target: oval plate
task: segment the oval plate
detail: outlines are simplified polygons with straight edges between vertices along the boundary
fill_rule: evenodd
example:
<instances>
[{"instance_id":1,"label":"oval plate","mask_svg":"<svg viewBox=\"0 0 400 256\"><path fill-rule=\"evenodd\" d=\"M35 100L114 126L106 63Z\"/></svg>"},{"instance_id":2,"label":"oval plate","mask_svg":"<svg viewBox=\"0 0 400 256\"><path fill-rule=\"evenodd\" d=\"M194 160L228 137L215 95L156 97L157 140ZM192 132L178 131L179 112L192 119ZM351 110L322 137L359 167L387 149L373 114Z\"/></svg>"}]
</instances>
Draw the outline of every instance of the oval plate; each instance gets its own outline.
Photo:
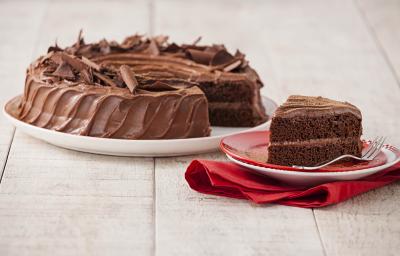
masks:
<instances>
[{"instance_id":1,"label":"oval plate","mask_svg":"<svg viewBox=\"0 0 400 256\"><path fill-rule=\"evenodd\" d=\"M281 166L266 163L268 154L267 147L269 140L269 131L256 131L246 133L238 134L226 137L221 142L220 147L226 154L230 160L249 169L258 173L272 177L292 184L301 185L311 185L338 180L350 180L359 179L375 173L379 171L387 168L395 164L400 161L400 151L396 148L392 146L386 145L379 154L373 161L365 162L346 162L338 164L333 164L317 171L307 171L287 166ZM364 142L364 148L368 146L368 142Z\"/></svg>"},{"instance_id":2,"label":"oval plate","mask_svg":"<svg viewBox=\"0 0 400 256\"><path fill-rule=\"evenodd\" d=\"M16 115L21 96L17 96L6 103L3 112L7 119L20 130L36 138L57 146L65 148L84 152L120 156L143 156L147 157L174 156L195 154L216 151L222 138L226 136L247 131L264 130L268 127L269 121L255 127L211 127L212 131L211 136L207 137L183 139L159 140L133 140L119 139L101 138L68 134L38 127L28 124L17 119ZM268 116L271 117L277 106L276 102L264 96L262 100Z\"/></svg>"}]
</instances>

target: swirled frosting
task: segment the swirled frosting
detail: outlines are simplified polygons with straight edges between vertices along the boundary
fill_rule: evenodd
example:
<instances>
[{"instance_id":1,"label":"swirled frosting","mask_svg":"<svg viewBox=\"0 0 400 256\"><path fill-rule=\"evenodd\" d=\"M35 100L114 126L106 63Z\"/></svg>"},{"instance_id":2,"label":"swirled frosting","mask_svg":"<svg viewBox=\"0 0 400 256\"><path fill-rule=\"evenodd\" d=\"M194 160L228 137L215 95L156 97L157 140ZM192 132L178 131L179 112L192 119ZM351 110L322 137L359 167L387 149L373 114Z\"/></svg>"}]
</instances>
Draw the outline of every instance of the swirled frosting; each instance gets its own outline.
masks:
<instances>
[{"instance_id":1,"label":"swirled frosting","mask_svg":"<svg viewBox=\"0 0 400 256\"><path fill-rule=\"evenodd\" d=\"M208 136L210 132L207 101L202 91L192 84L181 80L156 79L149 77L124 74L123 69L117 71L108 68L90 67L97 65L86 60L87 64L80 58L61 52L51 52L50 54L40 59L28 69L24 95L20 106L19 119L30 124L40 127L73 134L111 138L134 139L161 139L184 138ZM136 88L131 88L132 80L137 82Z\"/></svg>"},{"instance_id":2,"label":"swirled frosting","mask_svg":"<svg viewBox=\"0 0 400 256\"><path fill-rule=\"evenodd\" d=\"M209 107L233 104L238 111L245 105L245 114L250 113L251 120L250 125L265 121L266 115L260 101L259 89L262 84L256 72L248 66L243 54L238 51L232 56L222 45L200 46L196 43L189 45L179 45L167 42L167 37L162 36L147 38L137 35L126 38L122 43L103 40L97 43L86 44L80 34L76 43L64 49L56 45L49 48L47 55L41 57L28 67L24 93L19 109L19 119L39 127L73 134L111 138L136 139L161 139L184 138L208 136L210 132ZM225 99L221 102L208 103L213 97L206 98L204 86L223 85L238 84L250 91L247 102Z\"/></svg>"},{"instance_id":3,"label":"swirled frosting","mask_svg":"<svg viewBox=\"0 0 400 256\"><path fill-rule=\"evenodd\" d=\"M301 114L312 116L323 115L332 113L335 114L350 113L354 115L360 119L362 118L361 113L359 109L353 105L347 102L342 102L329 99L318 96L319 97L308 96L292 95L276 110L275 115L284 118L289 118Z\"/></svg>"}]
</instances>

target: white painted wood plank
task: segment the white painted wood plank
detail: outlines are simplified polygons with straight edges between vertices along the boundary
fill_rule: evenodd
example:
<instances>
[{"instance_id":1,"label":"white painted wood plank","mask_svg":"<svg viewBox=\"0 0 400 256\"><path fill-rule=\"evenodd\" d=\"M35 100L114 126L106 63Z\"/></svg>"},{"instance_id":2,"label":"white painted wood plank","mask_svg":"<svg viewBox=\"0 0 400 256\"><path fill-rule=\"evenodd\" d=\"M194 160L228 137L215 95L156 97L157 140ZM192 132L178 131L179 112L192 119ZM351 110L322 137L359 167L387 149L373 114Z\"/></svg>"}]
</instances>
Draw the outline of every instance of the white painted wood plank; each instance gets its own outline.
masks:
<instances>
[{"instance_id":1,"label":"white painted wood plank","mask_svg":"<svg viewBox=\"0 0 400 256\"><path fill-rule=\"evenodd\" d=\"M41 142L17 131L12 146L0 190L0 255L55 255L90 255L150 255L153 249L153 159L147 158L109 157L66 150Z\"/></svg>"},{"instance_id":2,"label":"white painted wood plank","mask_svg":"<svg viewBox=\"0 0 400 256\"><path fill-rule=\"evenodd\" d=\"M315 213L317 221L323 240L328 255L336 255L340 256L345 255L359 256L392 255L394 256L399 254L400 246L399 242L400 234L399 214L400 184L397 183L362 195L338 205L316 210Z\"/></svg>"},{"instance_id":3,"label":"white painted wood plank","mask_svg":"<svg viewBox=\"0 0 400 256\"><path fill-rule=\"evenodd\" d=\"M356 0L357 4L367 24L370 28L373 35L376 39L378 44L382 48L382 52L391 64L399 80L400 80L400 32L399 28L400 20L400 0Z\"/></svg>"},{"instance_id":4,"label":"white painted wood plank","mask_svg":"<svg viewBox=\"0 0 400 256\"><path fill-rule=\"evenodd\" d=\"M152 158L121 158L88 154L57 148L17 132L12 146L0 188L0 255L80 255L151 255L154 249L153 196L153 168L154 162ZM146 31L148 27L147 3L138 1L96 1L72 1L64 2L54 1L49 6L39 32L38 47L35 53L35 57L46 52L47 48L57 38L61 47L75 42L80 28L84 29L89 41L105 37L121 39L123 35Z\"/></svg>"},{"instance_id":5,"label":"white painted wood plank","mask_svg":"<svg viewBox=\"0 0 400 256\"><path fill-rule=\"evenodd\" d=\"M365 137L383 134L389 136L391 144L400 145L400 139L398 135L400 90L393 75L353 3L349 1L323 1L310 0L299 3L295 1L210 1L194 2L180 1L156 2L155 32L171 35L173 39L187 41L200 35L204 36L206 42L225 42L230 49L241 48L259 72L266 85L263 93L281 103L289 94L320 95L354 103L362 110ZM232 246L233 250L248 252L246 248L268 249L280 252L287 247L301 255L311 252L319 252L315 236L309 236L293 242L285 238L296 233L299 224L308 232L315 232L306 210L284 207L274 206L252 210L252 206L231 200L212 197L211 203L204 199L209 197L190 192L183 179L183 173L188 161L156 159L156 210L157 250L193 252L200 249L211 254L221 252L217 242ZM397 225L390 224L397 214L398 206L394 203L398 195L396 185L364 195L334 207L314 211L327 255L371 255L375 253L394 252L400 250L397 236L399 229ZM228 208L231 214L242 214L255 221L263 216L273 215L273 219L267 219L255 229L242 227L236 230L238 220L218 218L219 223L213 222L203 211L208 207L215 210L209 214L213 217ZM168 236L177 237L184 241L185 246L175 247L168 243ZM378 196L381 206L372 214L368 214L371 208L367 206L376 202ZM214 231L228 226L232 228L218 237ZM232 238L253 237L247 241L247 247ZM303 221L289 220L280 216L295 216ZM272 241L271 234L279 233L281 236ZM235 203L237 207L226 207L225 202ZM353 214L346 214L347 207L353 208ZM283 223L284 227L274 227L273 223ZM264 237L263 244L257 242L257 237ZM187 215L196 220L191 222ZM367 242L371 245L362 249ZM263 229L264 225L273 228ZM175 184L178 177L182 180ZM384 234L385 241L380 240ZM286 241L290 246L284 247ZM187 194L193 193L190 198Z\"/></svg>"},{"instance_id":6,"label":"white painted wood plank","mask_svg":"<svg viewBox=\"0 0 400 256\"><path fill-rule=\"evenodd\" d=\"M244 200L239 200L201 194L190 189L184 178L185 169L193 158L200 158L222 160L227 160L219 153L175 158L157 158L155 163L156 205L156 251L158 255L323 255L315 224L311 210L274 205L256 205Z\"/></svg>"},{"instance_id":7,"label":"white painted wood plank","mask_svg":"<svg viewBox=\"0 0 400 256\"><path fill-rule=\"evenodd\" d=\"M136 0L132 1L119 0L113 1L100 0L92 1L85 1L74 0L70 1L56 1L51 4L45 18L47 22L43 22L37 55L47 52L48 47L53 44L57 40L60 46L64 47L71 45L76 42L80 29L83 30L84 39L88 42L98 41L104 38L111 40L121 41L127 36L137 33L142 34L147 34L149 30L149 6L147 1Z\"/></svg>"},{"instance_id":8,"label":"white painted wood plank","mask_svg":"<svg viewBox=\"0 0 400 256\"><path fill-rule=\"evenodd\" d=\"M44 13L46 1L38 1L34 3L23 1L17 3L11 2L0 2L0 32L1 36L0 45L0 76L2 79L0 98L0 103L1 109L7 100L23 91L23 87L25 76L25 71L27 66L30 62L38 34L38 29ZM12 138L15 129L6 121L3 115L0 115L0 176L1 176Z\"/></svg>"}]
</instances>

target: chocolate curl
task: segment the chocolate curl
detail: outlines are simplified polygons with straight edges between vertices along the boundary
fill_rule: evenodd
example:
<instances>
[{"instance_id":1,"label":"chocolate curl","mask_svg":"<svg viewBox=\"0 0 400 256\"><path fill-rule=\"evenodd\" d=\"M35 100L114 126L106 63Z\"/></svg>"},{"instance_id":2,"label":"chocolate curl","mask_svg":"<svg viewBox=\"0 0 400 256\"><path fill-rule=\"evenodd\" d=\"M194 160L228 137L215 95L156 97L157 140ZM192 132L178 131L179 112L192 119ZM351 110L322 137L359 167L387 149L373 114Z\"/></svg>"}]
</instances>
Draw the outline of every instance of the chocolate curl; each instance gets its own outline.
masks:
<instances>
[{"instance_id":1,"label":"chocolate curl","mask_svg":"<svg viewBox=\"0 0 400 256\"><path fill-rule=\"evenodd\" d=\"M141 89L149 91L171 91L178 90L176 87L172 86L169 84L165 82L159 81L155 81L155 82L151 84L141 85Z\"/></svg>"},{"instance_id":2,"label":"chocolate curl","mask_svg":"<svg viewBox=\"0 0 400 256\"><path fill-rule=\"evenodd\" d=\"M169 37L164 35L158 35L160 36L156 36L153 38L155 42L156 42L158 46L160 46L166 43L167 42Z\"/></svg>"},{"instance_id":3,"label":"chocolate curl","mask_svg":"<svg viewBox=\"0 0 400 256\"><path fill-rule=\"evenodd\" d=\"M96 63L83 56L82 57L82 61L87 65L97 71L100 71L100 66Z\"/></svg>"},{"instance_id":4,"label":"chocolate curl","mask_svg":"<svg viewBox=\"0 0 400 256\"><path fill-rule=\"evenodd\" d=\"M223 71L228 72L229 72L235 69L241 65L242 63L243 62L239 59L223 68Z\"/></svg>"},{"instance_id":5,"label":"chocolate curl","mask_svg":"<svg viewBox=\"0 0 400 256\"><path fill-rule=\"evenodd\" d=\"M83 29L80 29L78 36L78 38L76 46L79 47L82 45L84 45L83 34Z\"/></svg>"},{"instance_id":6,"label":"chocolate curl","mask_svg":"<svg viewBox=\"0 0 400 256\"><path fill-rule=\"evenodd\" d=\"M82 71L82 70L87 68L87 66L79 59L77 57L68 55L69 54L62 53L61 55L61 59L69 64L73 68L78 71Z\"/></svg>"},{"instance_id":7,"label":"chocolate curl","mask_svg":"<svg viewBox=\"0 0 400 256\"><path fill-rule=\"evenodd\" d=\"M57 68L51 75L54 76L66 79L75 79L75 76L72 69L70 65L69 66L66 62L62 62Z\"/></svg>"},{"instance_id":8,"label":"chocolate curl","mask_svg":"<svg viewBox=\"0 0 400 256\"><path fill-rule=\"evenodd\" d=\"M187 51L186 49L186 54L189 58L198 63L206 65L209 65L213 57L214 57L214 53L210 52L201 51L201 50L192 49L188 49Z\"/></svg>"},{"instance_id":9,"label":"chocolate curl","mask_svg":"<svg viewBox=\"0 0 400 256\"><path fill-rule=\"evenodd\" d=\"M63 49L58 46L57 40L56 38L54 46L51 46L49 47L47 52L49 53L52 52L62 51Z\"/></svg>"},{"instance_id":10,"label":"chocolate curl","mask_svg":"<svg viewBox=\"0 0 400 256\"><path fill-rule=\"evenodd\" d=\"M129 89L132 94L135 94L135 91L138 85L138 81L137 81L133 72L127 65L122 65L120 68L121 77Z\"/></svg>"},{"instance_id":11,"label":"chocolate curl","mask_svg":"<svg viewBox=\"0 0 400 256\"><path fill-rule=\"evenodd\" d=\"M136 35L131 36L126 38L121 44L116 43L115 47L120 47L122 49L127 50L132 48L141 44L142 36L136 34Z\"/></svg>"},{"instance_id":12,"label":"chocolate curl","mask_svg":"<svg viewBox=\"0 0 400 256\"><path fill-rule=\"evenodd\" d=\"M202 37L203 36L199 36L192 44L193 45L197 45L197 43L199 43L201 41Z\"/></svg>"},{"instance_id":13,"label":"chocolate curl","mask_svg":"<svg viewBox=\"0 0 400 256\"><path fill-rule=\"evenodd\" d=\"M160 51L156 42L154 39L150 39L150 42L147 49L142 52L145 53L156 56L160 54Z\"/></svg>"},{"instance_id":14,"label":"chocolate curl","mask_svg":"<svg viewBox=\"0 0 400 256\"><path fill-rule=\"evenodd\" d=\"M104 82L107 85L113 87L118 87L118 85L111 79L109 77L98 72L93 72L93 75Z\"/></svg>"},{"instance_id":15,"label":"chocolate curl","mask_svg":"<svg viewBox=\"0 0 400 256\"><path fill-rule=\"evenodd\" d=\"M89 84L92 84L93 82L93 73L91 69L87 70L88 69L85 69L81 71L80 75L83 80L84 81Z\"/></svg>"},{"instance_id":16,"label":"chocolate curl","mask_svg":"<svg viewBox=\"0 0 400 256\"><path fill-rule=\"evenodd\" d=\"M233 56L224 49L222 49L216 52L211 60L210 64L213 66L223 65L232 62L232 61L234 58Z\"/></svg>"}]
</instances>

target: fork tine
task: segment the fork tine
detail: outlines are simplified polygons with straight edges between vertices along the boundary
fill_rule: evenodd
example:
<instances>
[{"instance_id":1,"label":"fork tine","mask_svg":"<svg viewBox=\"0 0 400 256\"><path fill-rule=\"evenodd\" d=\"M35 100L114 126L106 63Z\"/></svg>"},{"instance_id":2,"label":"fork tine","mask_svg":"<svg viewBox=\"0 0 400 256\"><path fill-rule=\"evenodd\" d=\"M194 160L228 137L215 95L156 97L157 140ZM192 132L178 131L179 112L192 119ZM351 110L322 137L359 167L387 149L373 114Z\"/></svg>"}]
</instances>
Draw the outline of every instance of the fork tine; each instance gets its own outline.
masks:
<instances>
[{"instance_id":1,"label":"fork tine","mask_svg":"<svg viewBox=\"0 0 400 256\"><path fill-rule=\"evenodd\" d=\"M375 145L379 137L375 137L375 139L370 142L368 147L363 151L366 152L362 154L362 158L366 156L371 150L374 146L374 143Z\"/></svg>"},{"instance_id":2,"label":"fork tine","mask_svg":"<svg viewBox=\"0 0 400 256\"><path fill-rule=\"evenodd\" d=\"M372 156L378 151L379 153L379 150L378 150L381 143L381 142L385 140L385 138L383 137L379 137L379 139L377 141L373 146L371 151L364 155L364 158L368 159Z\"/></svg>"},{"instance_id":3,"label":"fork tine","mask_svg":"<svg viewBox=\"0 0 400 256\"><path fill-rule=\"evenodd\" d=\"M376 150L377 147L379 143L382 138L383 137L378 136L380 137L377 137L377 141L376 139L372 144L371 142L371 147L369 149L362 157L363 158L368 159L368 157L372 155Z\"/></svg>"},{"instance_id":4,"label":"fork tine","mask_svg":"<svg viewBox=\"0 0 400 256\"><path fill-rule=\"evenodd\" d=\"M370 156L371 160L375 158L381 151L381 150L385 145L384 143L386 139L386 137L384 137L381 143L380 143L378 148L375 153Z\"/></svg>"}]
</instances>

